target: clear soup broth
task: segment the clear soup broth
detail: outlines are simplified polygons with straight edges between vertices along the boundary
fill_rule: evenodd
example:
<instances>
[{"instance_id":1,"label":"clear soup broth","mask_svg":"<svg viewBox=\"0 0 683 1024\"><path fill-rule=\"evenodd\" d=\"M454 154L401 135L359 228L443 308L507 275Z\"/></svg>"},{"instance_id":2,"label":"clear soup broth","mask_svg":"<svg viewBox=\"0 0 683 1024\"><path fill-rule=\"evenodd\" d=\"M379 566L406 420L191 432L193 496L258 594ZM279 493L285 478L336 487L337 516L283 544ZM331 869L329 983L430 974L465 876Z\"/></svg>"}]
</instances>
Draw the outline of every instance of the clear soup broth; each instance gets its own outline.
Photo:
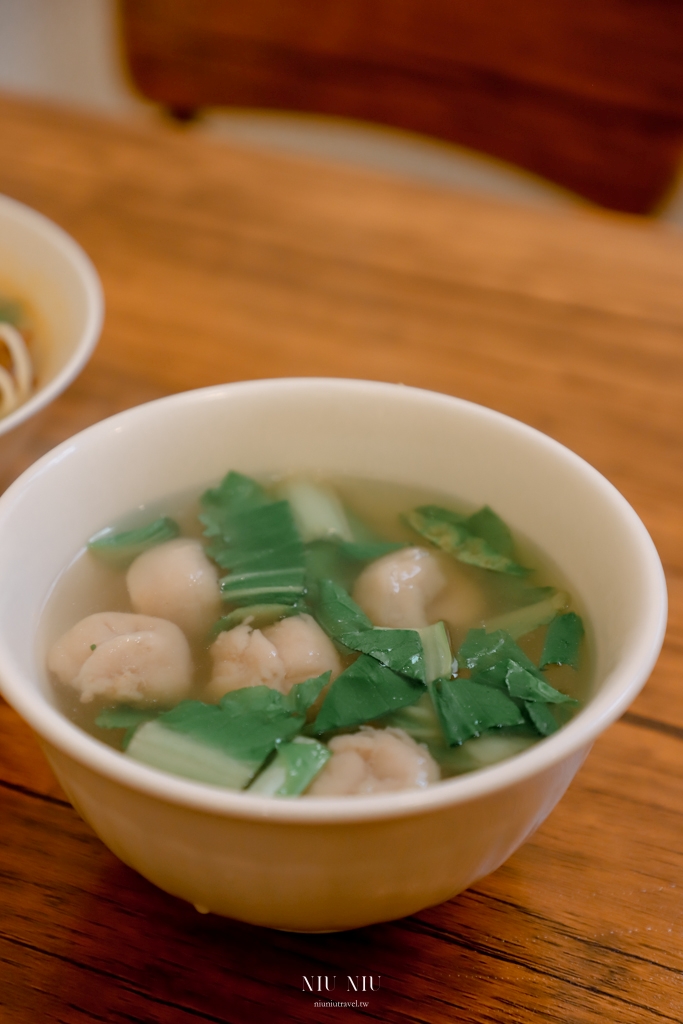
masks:
<instances>
[{"instance_id":1,"label":"clear soup broth","mask_svg":"<svg viewBox=\"0 0 683 1024\"><path fill-rule=\"evenodd\" d=\"M311 482L339 498L353 547L344 547L339 535L305 541L306 575L303 592L293 609L325 625L339 657L339 680L358 660L367 659L402 680L400 689L415 684L414 699L404 695L392 706L360 723L326 718L331 727L322 732L314 725L337 680L327 682L308 709L298 742L322 745L326 758L340 737L362 732L367 741L387 727L395 739L405 733L421 750L426 748L439 769L426 780L430 782L478 769L521 752L564 724L590 695L593 661L588 640L583 636L569 665L552 662L539 669L550 629L585 616L556 567L525 538L516 535L506 557L513 571L482 567L497 553L480 536L467 533L463 546L453 551L453 534L439 540L443 522L421 519L422 533L405 520L411 510L437 507L466 520L475 511L445 495L392 484L347 478ZM424 604L425 621L415 624L372 621L358 632L346 630L345 638L362 636L354 651L336 636L320 606L321 579L331 579L335 587L352 597L366 593L359 582L370 567L395 556L389 551L374 559L354 556L380 551L358 546L394 542L397 552L424 551L440 582ZM46 661L55 643L81 620L101 612L145 613L133 607L127 586L128 566L111 565L86 545L57 581L44 609L42 634ZM450 650L450 664L446 673L442 642L439 680L409 679L396 668L396 652L368 654L368 637L383 643L391 629L408 631L443 622ZM105 690L84 701L81 689L50 674L57 706L70 719L99 740L120 750L132 728L97 724L102 715L120 704ZM164 515L177 522L181 537L194 538L210 548L213 540L203 537L200 496L183 494L152 507L141 507L113 527L115 533L135 530ZM210 683L217 662L212 647L220 634L213 628L189 637L193 671L182 700L205 704L220 701ZM509 718L480 729L475 725L460 726L452 700L483 687L496 691L493 702L513 701L519 716L513 724ZM511 638L504 675L486 662L465 655L476 639L502 635ZM282 616L260 625L259 617L238 621L255 606L248 600L231 601L227 594L220 615L232 616L223 632L269 630ZM244 787L259 793L258 785L288 739L278 741L260 766L253 769ZM148 717L166 710L168 702L156 697L138 702L126 700L123 705L143 708ZM287 495L288 480L273 478L262 483L271 498ZM300 782L298 793L265 787L260 791L272 795L300 795L311 791ZM390 785L368 783L357 792L385 791ZM151 760L145 755L139 758L167 770L172 762ZM212 776L193 775L180 765L177 773L216 782ZM541 680L541 696L526 691ZM542 688L545 684L562 697L550 696ZM432 637L422 637L425 653ZM364 612L375 606L366 597ZM221 567L220 578L232 576Z\"/></svg>"}]
</instances>

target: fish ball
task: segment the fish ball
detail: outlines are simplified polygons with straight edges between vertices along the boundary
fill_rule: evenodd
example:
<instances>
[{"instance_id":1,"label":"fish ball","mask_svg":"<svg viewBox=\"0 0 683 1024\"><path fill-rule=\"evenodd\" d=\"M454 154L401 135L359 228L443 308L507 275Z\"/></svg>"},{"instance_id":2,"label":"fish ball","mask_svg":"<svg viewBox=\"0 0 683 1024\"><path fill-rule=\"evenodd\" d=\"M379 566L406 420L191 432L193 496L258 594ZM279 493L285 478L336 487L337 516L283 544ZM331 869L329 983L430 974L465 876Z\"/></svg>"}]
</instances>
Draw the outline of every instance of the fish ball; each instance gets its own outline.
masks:
<instances>
[{"instance_id":1,"label":"fish ball","mask_svg":"<svg viewBox=\"0 0 683 1024\"><path fill-rule=\"evenodd\" d=\"M90 702L97 696L112 701L139 704L157 703L172 704L186 697L191 685L193 669L189 645L181 630L173 623L156 617L118 612L100 612L87 617L76 624L53 644L48 655L48 666L61 682L80 691L81 702Z\"/></svg>"},{"instance_id":2,"label":"fish ball","mask_svg":"<svg viewBox=\"0 0 683 1024\"><path fill-rule=\"evenodd\" d=\"M264 629L263 634L275 647L285 666L284 692L288 692L292 686L330 670L332 681L339 675L342 669L341 662L334 644L314 619L308 613L284 619L273 625Z\"/></svg>"},{"instance_id":3,"label":"fish ball","mask_svg":"<svg viewBox=\"0 0 683 1024\"><path fill-rule=\"evenodd\" d=\"M353 598L376 626L386 627L419 629L431 624L427 616L427 607L446 585L446 579L437 558L428 550L418 547L410 547L389 554L369 564L359 576L354 587Z\"/></svg>"},{"instance_id":4,"label":"fish ball","mask_svg":"<svg viewBox=\"0 0 683 1024\"><path fill-rule=\"evenodd\" d=\"M200 541L190 538L177 538L148 549L136 558L128 570L126 582L132 606L136 612L166 619L178 625L190 639L200 638L206 634L214 621L220 616L221 600L217 568L206 556Z\"/></svg>"},{"instance_id":5,"label":"fish ball","mask_svg":"<svg viewBox=\"0 0 683 1024\"><path fill-rule=\"evenodd\" d=\"M440 779L439 767L425 746L417 743L403 730L396 728L377 729L363 726L357 733L334 737L328 745L333 755L308 789L307 796L326 796L365 795L414 788L422 788Z\"/></svg>"}]
</instances>

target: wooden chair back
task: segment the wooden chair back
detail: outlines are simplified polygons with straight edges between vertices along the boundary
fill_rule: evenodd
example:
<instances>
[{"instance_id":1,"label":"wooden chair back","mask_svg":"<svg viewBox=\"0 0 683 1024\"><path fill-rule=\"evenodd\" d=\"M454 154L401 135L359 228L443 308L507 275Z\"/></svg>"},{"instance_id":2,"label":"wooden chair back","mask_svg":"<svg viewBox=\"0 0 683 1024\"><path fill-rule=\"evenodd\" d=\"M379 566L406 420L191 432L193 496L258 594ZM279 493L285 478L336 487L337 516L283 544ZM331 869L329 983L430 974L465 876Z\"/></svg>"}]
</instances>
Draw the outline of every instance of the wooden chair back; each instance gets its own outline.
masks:
<instances>
[{"instance_id":1,"label":"wooden chair back","mask_svg":"<svg viewBox=\"0 0 683 1024\"><path fill-rule=\"evenodd\" d=\"M683 5L675 0L285 0L119 0L125 52L134 83L143 94L184 118L204 107L222 105L317 112L380 122L451 141L514 163L604 206L639 213L652 211L673 184L683 147Z\"/></svg>"}]
</instances>

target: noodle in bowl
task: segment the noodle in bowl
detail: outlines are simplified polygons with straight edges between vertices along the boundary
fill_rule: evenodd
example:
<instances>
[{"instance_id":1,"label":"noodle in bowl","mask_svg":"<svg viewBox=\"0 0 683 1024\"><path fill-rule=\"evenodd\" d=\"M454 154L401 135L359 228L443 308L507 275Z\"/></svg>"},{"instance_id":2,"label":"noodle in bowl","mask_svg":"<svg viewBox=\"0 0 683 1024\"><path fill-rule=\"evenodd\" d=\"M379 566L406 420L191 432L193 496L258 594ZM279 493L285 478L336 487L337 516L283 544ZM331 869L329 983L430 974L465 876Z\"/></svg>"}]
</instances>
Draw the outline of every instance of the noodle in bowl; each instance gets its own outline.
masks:
<instances>
[{"instance_id":1,"label":"noodle in bowl","mask_svg":"<svg viewBox=\"0 0 683 1024\"><path fill-rule=\"evenodd\" d=\"M104 308L101 284L92 263L77 243L64 231L41 214L6 196L0 196L0 434L9 432L55 399L76 377L90 357L100 335ZM19 317L8 313L9 305L19 310Z\"/></svg>"}]
</instances>

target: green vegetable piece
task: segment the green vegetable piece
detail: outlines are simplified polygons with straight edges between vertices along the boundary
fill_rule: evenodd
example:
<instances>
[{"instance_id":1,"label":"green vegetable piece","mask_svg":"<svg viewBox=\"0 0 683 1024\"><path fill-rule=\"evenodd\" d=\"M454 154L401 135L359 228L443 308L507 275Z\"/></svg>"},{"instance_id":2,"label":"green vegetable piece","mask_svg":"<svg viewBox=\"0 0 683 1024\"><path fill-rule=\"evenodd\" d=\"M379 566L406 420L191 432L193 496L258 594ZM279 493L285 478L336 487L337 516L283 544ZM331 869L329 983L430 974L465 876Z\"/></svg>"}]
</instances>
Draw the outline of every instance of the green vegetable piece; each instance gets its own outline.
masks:
<instances>
[{"instance_id":1,"label":"green vegetable piece","mask_svg":"<svg viewBox=\"0 0 683 1024\"><path fill-rule=\"evenodd\" d=\"M331 672L328 671L320 675L293 686L284 698L284 705L295 714L305 715L309 708L314 704L324 687L329 683Z\"/></svg>"},{"instance_id":2,"label":"green vegetable piece","mask_svg":"<svg viewBox=\"0 0 683 1024\"><path fill-rule=\"evenodd\" d=\"M471 536L465 525L465 518L446 509L431 505L417 508L403 516L406 523L436 546L449 553L455 555Z\"/></svg>"},{"instance_id":3,"label":"green vegetable piece","mask_svg":"<svg viewBox=\"0 0 683 1024\"><path fill-rule=\"evenodd\" d=\"M249 619L253 629L262 628L282 619L298 614L303 609L297 606L282 604L256 604L238 608L226 616L221 617L213 626L211 630L211 636L215 638L220 632L229 630Z\"/></svg>"},{"instance_id":4,"label":"green vegetable piece","mask_svg":"<svg viewBox=\"0 0 683 1024\"><path fill-rule=\"evenodd\" d=\"M544 680L529 672L514 661L510 659L505 679L510 696L529 702L554 703L556 704L565 703L579 704L575 699L557 690Z\"/></svg>"},{"instance_id":5,"label":"green vegetable piece","mask_svg":"<svg viewBox=\"0 0 683 1024\"><path fill-rule=\"evenodd\" d=\"M557 589L550 586L537 586L531 585L527 577L520 577L502 573L491 573L487 580L487 588L491 594L491 598L502 609L507 611L519 610L529 605L537 604L551 597L557 593Z\"/></svg>"},{"instance_id":6,"label":"green vegetable piece","mask_svg":"<svg viewBox=\"0 0 683 1024\"><path fill-rule=\"evenodd\" d=\"M247 513L258 507L272 503L271 499L256 481L235 471L230 471L216 488L207 490L200 498L201 511L199 518L205 528L204 532L207 537L221 537L230 538L233 520L236 515Z\"/></svg>"},{"instance_id":7,"label":"green vegetable piece","mask_svg":"<svg viewBox=\"0 0 683 1024\"><path fill-rule=\"evenodd\" d=\"M342 541L351 542L353 538L343 505L336 494L328 487L307 480L294 480L284 483L279 489L280 493L289 502L299 534L305 543L323 539L338 539Z\"/></svg>"},{"instance_id":8,"label":"green vegetable piece","mask_svg":"<svg viewBox=\"0 0 683 1024\"><path fill-rule=\"evenodd\" d=\"M539 678L544 679L540 671L518 646L509 634L503 630L497 630L489 633L484 629L470 629L458 652L458 661L477 674L477 680L480 674L486 672L486 682L502 683L507 673L509 660L513 660L520 666Z\"/></svg>"},{"instance_id":9,"label":"green vegetable piece","mask_svg":"<svg viewBox=\"0 0 683 1024\"><path fill-rule=\"evenodd\" d=\"M542 736L548 736L555 732L559 729L559 725L550 707L544 703L532 701L525 701L524 706L533 724Z\"/></svg>"},{"instance_id":10,"label":"green vegetable piece","mask_svg":"<svg viewBox=\"0 0 683 1024\"><path fill-rule=\"evenodd\" d=\"M294 686L286 696L267 687L248 687L225 695L217 706L194 701L185 701L155 720L153 730L139 725L142 715L134 709L111 709L106 719L112 728L130 725L128 752L131 756L153 766L200 781L240 789L250 781L273 749L297 735L305 721L305 714L329 679L328 673Z\"/></svg>"},{"instance_id":11,"label":"green vegetable piece","mask_svg":"<svg viewBox=\"0 0 683 1024\"><path fill-rule=\"evenodd\" d=\"M369 655L393 671L425 683L425 663L423 645L418 631L407 629L373 628L359 632L345 633L339 638L341 643L348 648Z\"/></svg>"},{"instance_id":12,"label":"green vegetable piece","mask_svg":"<svg viewBox=\"0 0 683 1024\"><path fill-rule=\"evenodd\" d=\"M274 603L293 604L302 599L305 589L305 558L304 547L296 529L289 504L284 500L257 507L235 515L229 525L229 532L213 540L207 552L223 568L230 570L230 575L221 579L221 590L225 600L237 605Z\"/></svg>"},{"instance_id":13,"label":"green vegetable piece","mask_svg":"<svg viewBox=\"0 0 683 1024\"><path fill-rule=\"evenodd\" d=\"M423 683L427 683L438 677L451 674L452 658L447 632L443 623L438 623L420 630L377 627L341 634L337 639L348 648L371 656L394 671Z\"/></svg>"},{"instance_id":14,"label":"green vegetable piece","mask_svg":"<svg viewBox=\"0 0 683 1024\"><path fill-rule=\"evenodd\" d=\"M511 532L503 520L488 506L484 506L478 511L467 518L464 524L471 534L484 540L492 550L511 559L514 551L514 544Z\"/></svg>"},{"instance_id":15,"label":"green vegetable piece","mask_svg":"<svg viewBox=\"0 0 683 1024\"><path fill-rule=\"evenodd\" d=\"M424 683L445 672L449 675L452 658L444 625L437 624L422 631L405 629L376 628L343 588L329 579L320 582L317 620L329 635L348 648L368 655L394 671ZM428 649L429 663L427 667L425 641Z\"/></svg>"},{"instance_id":16,"label":"green vegetable piece","mask_svg":"<svg viewBox=\"0 0 683 1024\"><path fill-rule=\"evenodd\" d=\"M453 664L453 656L446 627L442 621L418 630L424 653L424 682L428 684L439 678L448 678L452 674Z\"/></svg>"},{"instance_id":17,"label":"green vegetable piece","mask_svg":"<svg viewBox=\"0 0 683 1024\"><path fill-rule=\"evenodd\" d=\"M143 527L123 532L115 533L112 528L106 528L91 538L88 543L88 549L99 558L111 564L122 566L128 565L140 554L149 548L175 538L180 534L180 528L174 520L168 517L161 517Z\"/></svg>"},{"instance_id":18,"label":"green vegetable piece","mask_svg":"<svg viewBox=\"0 0 683 1024\"><path fill-rule=\"evenodd\" d=\"M455 555L461 562L496 572L505 573L516 576L527 576L531 570L516 563L508 557L500 554L492 549L484 539L477 537L469 537Z\"/></svg>"},{"instance_id":19,"label":"green vegetable piece","mask_svg":"<svg viewBox=\"0 0 683 1024\"><path fill-rule=\"evenodd\" d=\"M218 747L240 760L262 762L278 742L290 739L299 732L304 722L303 715L293 715L281 693L267 686L254 686L232 691L223 696L218 705L208 705L198 701L184 701L159 717L158 721L167 728L194 736L209 745Z\"/></svg>"},{"instance_id":20,"label":"green vegetable piece","mask_svg":"<svg viewBox=\"0 0 683 1024\"><path fill-rule=\"evenodd\" d=\"M537 741L539 735L533 725L527 724L490 730L478 738L473 738L459 746L448 746L430 691L425 693L419 701L388 716L383 721L384 725L401 728L417 742L426 744L435 760L439 763L443 777L473 770L519 752L527 746Z\"/></svg>"},{"instance_id":21,"label":"green vegetable piece","mask_svg":"<svg viewBox=\"0 0 683 1024\"><path fill-rule=\"evenodd\" d=\"M523 636L535 629L552 621L560 610L566 607L568 600L568 594L563 591L556 591L539 601L497 616L489 620L486 624L487 631L505 630L514 640Z\"/></svg>"},{"instance_id":22,"label":"green vegetable piece","mask_svg":"<svg viewBox=\"0 0 683 1024\"><path fill-rule=\"evenodd\" d=\"M299 605L305 593L305 569L281 569L278 570L242 573L235 573L221 579L220 586L223 599L227 602L237 605L251 605L255 603L280 603L294 605Z\"/></svg>"},{"instance_id":23,"label":"green vegetable piece","mask_svg":"<svg viewBox=\"0 0 683 1024\"><path fill-rule=\"evenodd\" d=\"M128 746L127 755L152 767L194 780L237 790L244 788L260 767L261 759L255 758L249 760L237 758L215 744L208 744L201 738L192 734L181 733L165 726L157 719L141 725L134 734Z\"/></svg>"},{"instance_id":24,"label":"green vegetable piece","mask_svg":"<svg viewBox=\"0 0 683 1024\"><path fill-rule=\"evenodd\" d=\"M368 722L417 701L425 689L421 684L395 673L368 655L362 655L335 680L328 692L314 724L314 732L318 735L334 730L347 728Z\"/></svg>"},{"instance_id":25,"label":"green vegetable piece","mask_svg":"<svg viewBox=\"0 0 683 1024\"><path fill-rule=\"evenodd\" d=\"M331 580L325 580L320 583L317 619L329 635L348 648L369 655L393 671L425 683L440 675L450 674L452 659L448 637L443 623L438 623L423 630L397 629L374 627L369 619L343 588Z\"/></svg>"},{"instance_id":26,"label":"green vegetable piece","mask_svg":"<svg viewBox=\"0 0 683 1024\"><path fill-rule=\"evenodd\" d=\"M296 796L305 791L330 758L332 753L325 745L311 738L305 737L296 737L292 742L282 744L278 747L275 757L250 785L249 792L267 796Z\"/></svg>"},{"instance_id":27,"label":"green vegetable piece","mask_svg":"<svg viewBox=\"0 0 683 1024\"><path fill-rule=\"evenodd\" d=\"M122 749L126 750L134 733L140 725L157 717L160 711L133 707L125 705L119 705L114 707L103 709L95 720L95 724L102 728L126 730L122 742Z\"/></svg>"},{"instance_id":28,"label":"green vegetable piece","mask_svg":"<svg viewBox=\"0 0 683 1024\"><path fill-rule=\"evenodd\" d=\"M515 703L501 691L469 680L459 680L439 679L432 684L431 691L443 730L449 745L459 745L472 737L478 736L487 729L524 724L524 717Z\"/></svg>"},{"instance_id":29,"label":"green vegetable piece","mask_svg":"<svg viewBox=\"0 0 683 1024\"><path fill-rule=\"evenodd\" d=\"M319 586L319 602L316 611L316 618L321 627L333 638L341 641L344 634L352 634L375 628L370 620L344 589L332 580L321 580Z\"/></svg>"},{"instance_id":30,"label":"green vegetable piece","mask_svg":"<svg viewBox=\"0 0 683 1024\"><path fill-rule=\"evenodd\" d=\"M271 500L261 486L248 477L232 472L227 475L217 489L207 491L201 498L202 510L200 520L205 524L205 534L213 538L207 552L222 568L230 570L230 575L221 581L221 589L225 600L238 605L265 604L269 603L294 604L302 598L305 588L305 561L303 544L297 532L288 502Z\"/></svg>"},{"instance_id":31,"label":"green vegetable piece","mask_svg":"<svg viewBox=\"0 0 683 1024\"><path fill-rule=\"evenodd\" d=\"M507 547L503 533L504 524L486 507L467 519L439 506L423 506L407 514L405 519L410 526L436 546L453 555L460 561L493 571L518 576L526 576L530 570L517 564L507 555L496 550L485 537L472 532L470 525L474 522L474 527Z\"/></svg>"},{"instance_id":32,"label":"green vegetable piece","mask_svg":"<svg viewBox=\"0 0 683 1024\"><path fill-rule=\"evenodd\" d=\"M581 619L575 612L569 612L556 618L551 622L547 632L540 663L541 667L553 664L569 665L574 668L578 668L580 643L585 631Z\"/></svg>"},{"instance_id":33,"label":"green vegetable piece","mask_svg":"<svg viewBox=\"0 0 683 1024\"><path fill-rule=\"evenodd\" d=\"M470 677L472 681L489 686L496 687L507 693L507 688L505 682L505 678L507 671L507 661L501 661L484 669L473 672Z\"/></svg>"},{"instance_id":34,"label":"green vegetable piece","mask_svg":"<svg viewBox=\"0 0 683 1024\"><path fill-rule=\"evenodd\" d=\"M221 567L236 573L262 570L304 568L304 548L295 526L290 508L286 500L265 505L235 516L232 522L229 538L226 534L210 545L211 555Z\"/></svg>"}]
</instances>

